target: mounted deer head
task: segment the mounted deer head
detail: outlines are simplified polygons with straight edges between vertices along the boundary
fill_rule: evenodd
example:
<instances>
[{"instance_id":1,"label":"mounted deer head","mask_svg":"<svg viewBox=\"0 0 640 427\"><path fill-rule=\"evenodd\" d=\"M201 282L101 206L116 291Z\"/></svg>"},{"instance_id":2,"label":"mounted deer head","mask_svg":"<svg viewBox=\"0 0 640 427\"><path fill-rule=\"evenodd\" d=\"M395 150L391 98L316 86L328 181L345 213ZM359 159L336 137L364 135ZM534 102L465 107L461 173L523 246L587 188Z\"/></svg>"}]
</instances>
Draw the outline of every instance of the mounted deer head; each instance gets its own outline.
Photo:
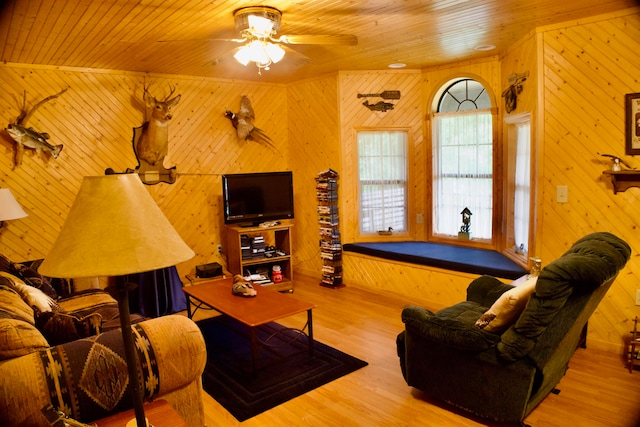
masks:
<instances>
[{"instance_id":1,"label":"mounted deer head","mask_svg":"<svg viewBox=\"0 0 640 427\"><path fill-rule=\"evenodd\" d=\"M146 107L146 121L143 125L138 138L134 137L134 146L137 156L151 165L161 164L168 151L168 121L172 118L171 109L180 102L181 94L169 99L176 89L170 86L170 93L164 99L160 101L150 94L148 90L148 86L145 86L143 97Z\"/></svg>"},{"instance_id":2,"label":"mounted deer head","mask_svg":"<svg viewBox=\"0 0 640 427\"><path fill-rule=\"evenodd\" d=\"M156 120L165 123L172 118L171 110L180 100L181 96L180 94L170 100L169 98L175 91L175 87L170 87L170 93L162 101L158 101L155 97L150 94L148 90L149 86L145 86L144 89L143 100L146 106L146 121Z\"/></svg>"}]
</instances>

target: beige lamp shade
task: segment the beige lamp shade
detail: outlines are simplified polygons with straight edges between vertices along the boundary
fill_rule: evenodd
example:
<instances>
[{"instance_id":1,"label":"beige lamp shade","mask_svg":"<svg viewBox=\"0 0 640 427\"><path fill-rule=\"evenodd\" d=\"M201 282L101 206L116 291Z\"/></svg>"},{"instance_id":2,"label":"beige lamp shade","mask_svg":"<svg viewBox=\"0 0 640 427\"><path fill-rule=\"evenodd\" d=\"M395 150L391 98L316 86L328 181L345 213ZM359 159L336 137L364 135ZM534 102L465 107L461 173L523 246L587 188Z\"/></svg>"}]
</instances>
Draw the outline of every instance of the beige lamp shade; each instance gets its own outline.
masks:
<instances>
[{"instance_id":1,"label":"beige lamp shade","mask_svg":"<svg viewBox=\"0 0 640 427\"><path fill-rule=\"evenodd\" d=\"M79 191L60 233L51 250L39 268L41 274L51 277L73 278L111 276L117 276L148 271L172 266L190 259L195 255L181 238L155 202L136 174L119 174L84 178Z\"/></svg>"},{"instance_id":2,"label":"beige lamp shade","mask_svg":"<svg viewBox=\"0 0 640 427\"><path fill-rule=\"evenodd\" d=\"M28 216L16 200L8 188L0 188L0 221L12 220L26 217Z\"/></svg>"}]
</instances>

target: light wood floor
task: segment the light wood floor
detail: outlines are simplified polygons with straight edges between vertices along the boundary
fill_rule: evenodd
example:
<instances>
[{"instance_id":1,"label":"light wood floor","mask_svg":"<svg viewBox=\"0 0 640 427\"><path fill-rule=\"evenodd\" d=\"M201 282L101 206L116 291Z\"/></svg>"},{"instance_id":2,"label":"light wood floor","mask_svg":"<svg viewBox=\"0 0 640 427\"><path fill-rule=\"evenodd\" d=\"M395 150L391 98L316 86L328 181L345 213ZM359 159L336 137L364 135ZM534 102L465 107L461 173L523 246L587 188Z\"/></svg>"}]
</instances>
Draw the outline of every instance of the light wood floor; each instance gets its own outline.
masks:
<instances>
[{"instance_id":1,"label":"light wood floor","mask_svg":"<svg viewBox=\"0 0 640 427\"><path fill-rule=\"evenodd\" d=\"M368 366L250 419L241 424L212 398L205 394L205 411L208 426L280 426L284 425L315 426L477 426L491 425L463 417L433 403L422 393L407 386L401 374L395 343L396 335L404 329L399 315L405 305L421 305L420 301L410 300L394 294L376 293L350 286L334 290L320 286L317 279L297 275L294 297L318 304L314 312L314 337L318 340L367 361ZM570 362L569 370L558 386L561 393L549 395L524 421L533 427L577 426L610 427L640 427L640 370L629 374L622 356L587 348L578 350ZM306 320L306 313L280 321L288 326L302 327ZM195 320L207 316L201 311L196 314Z\"/></svg>"}]
</instances>

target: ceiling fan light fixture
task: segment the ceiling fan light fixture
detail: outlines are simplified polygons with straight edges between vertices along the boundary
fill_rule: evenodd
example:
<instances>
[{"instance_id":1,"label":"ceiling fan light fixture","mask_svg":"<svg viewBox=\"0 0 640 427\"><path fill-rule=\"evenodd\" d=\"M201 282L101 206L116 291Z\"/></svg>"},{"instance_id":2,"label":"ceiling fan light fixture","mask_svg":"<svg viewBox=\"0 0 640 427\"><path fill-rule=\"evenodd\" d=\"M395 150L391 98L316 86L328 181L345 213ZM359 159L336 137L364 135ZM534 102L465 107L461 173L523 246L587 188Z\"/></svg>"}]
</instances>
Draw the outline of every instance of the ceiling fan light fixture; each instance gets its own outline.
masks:
<instances>
[{"instance_id":1,"label":"ceiling fan light fixture","mask_svg":"<svg viewBox=\"0 0 640 427\"><path fill-rule=\"evenodd\" d=\"M244 45L246 46L242 46L234 55L234 58L243 65L246 66L251 60L251 51L249 47L249 45Z\"/></svg>"},{"instance_id":2,"label":"ceiling fan light fixture","mask_svg":"<svg viewBox=\"0 0 640 427\"><path fill-rule=\"evenodd\" d=\"M259 40L253 40L248 46L250 53L250 57L251 61L264 66L268 66L271 62L268 53L265 48L265 43Z\"/></svg>"},{"instance_id":3,"label":"ceiling fan light fixture","mask_svg":"<svg viewBox=\"0 0 640 427\"><path fill-rule=\"evenodd\" d=\"M267 37L271 36L274 32L274 22L264 17L260 16L252 15L248 15L248 24L249 26L248 31L254 35L258 37Z\"/></svg>"},{"instance_id":4,"label":"ceiling fan light fixture","mask_svg":"<svg viewBox=\"0 0 640 427\"><path fill-rule=\"evenodd\" d=\"M266 36L279 32L282 14L277 8L266 6L251 6L241 8L234 11L234 18L236 30L241 33L251 29L252 27L257 31L269 31Z\"/></svg>"},{"instance_id":5,"label":"ceiling fan light fixture","mask_svg":"<svg viewBox=\"0 0 640 427\"><path fill-rule=\"evenodd\" d=\"M254 39L239 49L233 57L245 67L250 62L254 62L260 71L262 69L269 69L270 64L279 62L284 57L285 51L279 45L268 42L262 39Z\"/></svg>"},{"instance_id":6,"label":"ceiling fan light fixture","mask_svg":"<svg viewBox=\"0 0 640 427\"><path fill-rule=\"evenodd\" d=\"M270 43L266 43L265 48L265 50L267 54L273 63L278 63L284 56L285 52L283 48L276 44Z\"/></svg>"}]
</instances>

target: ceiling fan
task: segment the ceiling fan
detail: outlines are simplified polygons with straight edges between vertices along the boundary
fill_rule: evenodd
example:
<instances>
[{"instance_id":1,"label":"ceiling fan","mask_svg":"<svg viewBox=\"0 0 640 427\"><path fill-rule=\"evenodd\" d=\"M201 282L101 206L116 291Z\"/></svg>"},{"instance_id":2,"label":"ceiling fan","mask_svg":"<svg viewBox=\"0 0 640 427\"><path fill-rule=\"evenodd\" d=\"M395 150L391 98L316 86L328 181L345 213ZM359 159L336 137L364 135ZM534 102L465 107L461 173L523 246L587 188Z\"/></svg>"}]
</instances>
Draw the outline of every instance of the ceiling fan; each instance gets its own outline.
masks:
<instances>
[{"instance_id":1,"label":"ceiling fan","mask_svg":"<svg viewBox=\"0 0 640 427\"><path fill-rule=\"evenodd\" d=\"M246 66L250 62L254 62L258 68L259 75L262 69L268 70L271 64L279 62L284 56L285 51L279 44L347 45L357 45L359 39L354 35L277 35L281 25L282 15L281 11L273 7L267 6L250 6L234 10L235 29L242 35L240 39L231 39L232 42L245 43L234 55L236 60Z\"/></svg>"}]
</instances>

